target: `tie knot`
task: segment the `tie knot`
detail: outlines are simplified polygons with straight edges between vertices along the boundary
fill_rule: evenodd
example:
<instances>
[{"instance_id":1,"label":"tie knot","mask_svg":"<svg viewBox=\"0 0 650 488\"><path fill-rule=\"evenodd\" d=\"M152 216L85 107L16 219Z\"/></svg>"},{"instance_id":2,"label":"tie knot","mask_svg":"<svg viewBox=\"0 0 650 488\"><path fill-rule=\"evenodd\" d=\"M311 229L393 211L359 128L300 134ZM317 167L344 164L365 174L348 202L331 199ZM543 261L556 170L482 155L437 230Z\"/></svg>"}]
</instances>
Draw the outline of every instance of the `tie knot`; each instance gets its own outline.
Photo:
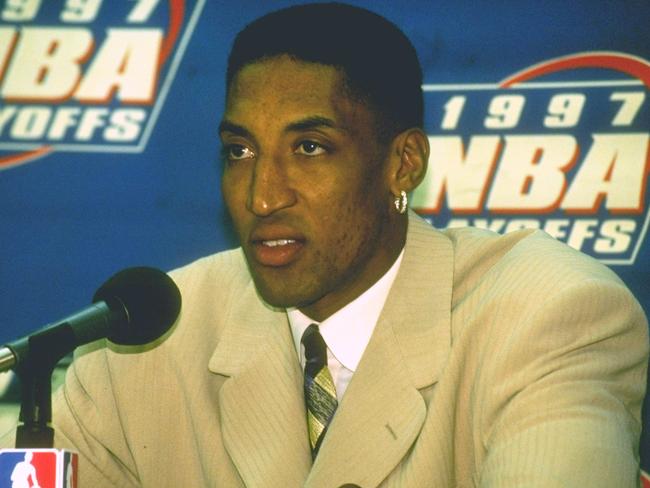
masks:
<instances>
[{"instance_id":1,"label":"tie knot","mask_svg":"<svg viewBox=\"0 0 650 488\"><path fill-rule=\"evenodd\" d=\"M327 348L324 340L319 331L318 325L314 324L310 324L304 332L301 341L305 349L305 358L308 363L317 363L322 365L327 363Z\"/></svg>"}]
</instances>

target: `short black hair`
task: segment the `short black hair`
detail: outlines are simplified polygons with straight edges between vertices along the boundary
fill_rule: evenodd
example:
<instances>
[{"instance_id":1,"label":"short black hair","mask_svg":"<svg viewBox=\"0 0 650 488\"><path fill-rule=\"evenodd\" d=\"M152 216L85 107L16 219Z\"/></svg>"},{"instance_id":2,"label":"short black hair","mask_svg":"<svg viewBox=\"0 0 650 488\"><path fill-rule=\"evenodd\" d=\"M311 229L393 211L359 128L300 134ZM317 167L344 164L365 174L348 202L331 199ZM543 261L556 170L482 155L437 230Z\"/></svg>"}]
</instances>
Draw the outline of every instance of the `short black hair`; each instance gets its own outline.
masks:
<instances>
[{"instance_id":1,"label":"short black hair","mask_svg":"<svg viewBox=\"0 0 650 488\"><path fill-rule=\"evenodd\" d=\"M236 37L229 56L226 78L227 94L234 77L243 67L251 63L285 54L297 60L332 66L340 70L351 95L357 97L376 113L381 137L392 137L402 131L412 127L423 127L422 71L414 46L402 31L394 24L377 14L365 9L340 3L319 3L294 6L270 13L250 23Z\"/></svg>"}]
</instances>

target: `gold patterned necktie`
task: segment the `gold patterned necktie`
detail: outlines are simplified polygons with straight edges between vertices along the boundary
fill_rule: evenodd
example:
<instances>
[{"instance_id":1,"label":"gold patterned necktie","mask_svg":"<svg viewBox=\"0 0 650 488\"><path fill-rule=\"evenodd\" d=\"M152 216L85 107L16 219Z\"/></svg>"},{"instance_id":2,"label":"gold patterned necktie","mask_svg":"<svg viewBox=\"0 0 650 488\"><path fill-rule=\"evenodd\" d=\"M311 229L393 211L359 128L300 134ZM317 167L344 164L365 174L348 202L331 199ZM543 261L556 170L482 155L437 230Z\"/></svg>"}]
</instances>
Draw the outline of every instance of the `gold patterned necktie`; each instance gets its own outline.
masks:
<instances>
[{"instance_id":1,"label":"gold patterned necktie","mask_svg":"<svg viewBox=\"0 0 650 488\"><path fill-rule=\"evenodd\" d=\"M311 324L304 332L301 341L304 346L306 360L304 376L304 394L306 406L308 427L312 457L315 459L330 422L338 405L335 388L330 371L327 366L327 348L316 324Z\"/></svg>"}]
</instances>

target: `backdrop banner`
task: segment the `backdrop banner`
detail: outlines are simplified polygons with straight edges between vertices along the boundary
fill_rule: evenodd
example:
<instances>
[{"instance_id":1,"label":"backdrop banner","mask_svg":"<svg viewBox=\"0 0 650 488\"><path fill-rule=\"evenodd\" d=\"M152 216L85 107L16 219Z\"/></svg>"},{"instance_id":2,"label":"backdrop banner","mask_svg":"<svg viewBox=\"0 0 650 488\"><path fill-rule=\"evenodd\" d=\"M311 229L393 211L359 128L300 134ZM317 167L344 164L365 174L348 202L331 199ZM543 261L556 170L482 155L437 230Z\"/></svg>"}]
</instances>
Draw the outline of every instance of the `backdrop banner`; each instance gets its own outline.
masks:
<instances>
[{"instance_id":1,"label":"backdrop banner","mask_svg":"<svg viewBox=\"0 0 650 488\"><path fill-rule=\"evenodd\" d=\"M0 0L0 226L4 255L0 263L0 344L11 340L88 304L96 288L119 269L142 264L169 270L204 255L236 246L221 198L218 125L223 108L226 57L235 34L253 18L296 2L281 1L129 0ZM649 223L650 85L650 2L525 1L478 5L469 1L351 1L375 11L397 23L414 42L424 68L425 124L432 150L428 175L411 199L413 207L438 228L473 225L503 233L525 227L539 228L612 267L633 291L646 310L650 312L650 244L646 238ZM642 441L642 465L650 471L650 438Z\"/></svg>"}]
</instances>

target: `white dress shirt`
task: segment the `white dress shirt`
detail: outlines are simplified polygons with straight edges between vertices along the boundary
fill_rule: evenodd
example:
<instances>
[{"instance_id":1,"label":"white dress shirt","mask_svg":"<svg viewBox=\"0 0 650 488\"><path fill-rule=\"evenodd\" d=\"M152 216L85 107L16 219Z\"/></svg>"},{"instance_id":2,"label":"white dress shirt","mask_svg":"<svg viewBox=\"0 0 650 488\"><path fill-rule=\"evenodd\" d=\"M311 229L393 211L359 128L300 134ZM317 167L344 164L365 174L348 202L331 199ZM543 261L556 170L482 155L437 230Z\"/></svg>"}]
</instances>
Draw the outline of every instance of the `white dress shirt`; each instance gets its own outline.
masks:
<instances>
[{"instance_id":1,"label":"white dress shirt","mask_svg":"<svg viewBox=\"0 0 650 488\"><path fill-rule=\"evenodd\" d=\"M288 309L287 312L296 349L303 369L305 365L304 347L301 343L302 336L306 328L313 323L317 324L327 346L328 364L335 385L338 401L340 402L359 363L376 325L380 314L398 271L402 260L404 249L389 270L372 286L356 299L320 323L310 318L297 309Z\"/></svg>"}]
</instances>

